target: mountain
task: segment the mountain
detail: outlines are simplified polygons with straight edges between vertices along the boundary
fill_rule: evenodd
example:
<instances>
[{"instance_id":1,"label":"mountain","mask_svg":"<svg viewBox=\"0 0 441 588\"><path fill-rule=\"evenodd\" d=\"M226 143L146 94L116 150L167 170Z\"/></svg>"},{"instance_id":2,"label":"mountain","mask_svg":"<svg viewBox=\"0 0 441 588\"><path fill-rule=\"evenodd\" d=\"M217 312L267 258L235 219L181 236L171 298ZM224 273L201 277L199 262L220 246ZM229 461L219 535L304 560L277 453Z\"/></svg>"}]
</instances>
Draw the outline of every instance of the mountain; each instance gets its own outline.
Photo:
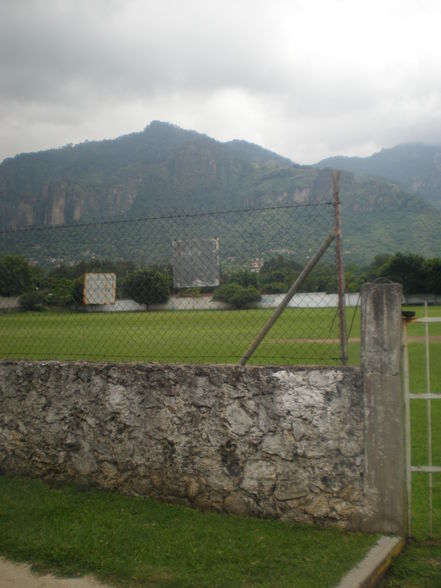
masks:
<instances>
[{"instance_id":1,"label":"mountain","mask_svg":"<svg viewBox=\"0 0 441 588\"><path fill-rule=\"evenodd\" d=\"M283 231L272 230L250 213L248 230L254 244L245 255L254 257L289 248L286 243L287 235L294 235L303 242L315 233L323 234L312 205L331 201L332 188L330 171L310 166L301 166L259 146L238 140L222 143L199 133L182 129L171 124L154 121L142 131L110 140L89 142L36 153L23 154L2 161L0 169L0 253L13 252L24 254L38 261L54 255L54 240L47 231L31 231L16 230L25 227L51 227L145 217L170 212L242 209L281 206L288 207L283 219ZM376 254L402 251L419 253L429 256L441 255L441 212L397 183L377 178L344 173L341 179L341 196L345 254L348 262L369 262ZM72 231L64 231L63 261L70 261L88 255L131 257L142 247L136 242L124 251L114 243L114 237L101 236L101 245L97 244L103 228L94 228L94 245L81 248L78 242L86 238L74 237ZM287 211L294 205L311 205L309 218ZM222 242L231 255L234 249L227 234ZM152 239L142 251L157 247ZM170 235L177 233L175 224L167 229ZM244 232L237 222L237 233ZM120 225L119 232L130 230Z\"/></svg>"},{"instance_id":2,"label":"mountain","mask_svg":"<svg viewBox=\"0 0 441 588\"><path fill-rule=\"evenodd\" d=\"M368 157L349 157L339 156L325 159L314 165L320 169L331 168L354 173L381 177L401 184L405 190L421 196L436 207L441 208L441 146L431 146L420 143L401 144L389 149L384 149Z\"/></svg>"},{"instance_id":3,"label":"mountain","mask_svg":"<svg viewBox=\"0 0 441 588\"><path fill-rule=\"evenodd\" d=\"M21 155L5 160L0 166L0 225L2 229L38 224L52 225L117 217L123 215L138 216L162 210L184 210L205 207L222 207L236 205L256 205L273 198L277 183L277 170L296 167L292 162L260 147L241 141L222 143L193 131L187 131L170 124L154 121L142 132L123 136L113 140L87 142L74 146Z\"/></svg>"}]
</instances>

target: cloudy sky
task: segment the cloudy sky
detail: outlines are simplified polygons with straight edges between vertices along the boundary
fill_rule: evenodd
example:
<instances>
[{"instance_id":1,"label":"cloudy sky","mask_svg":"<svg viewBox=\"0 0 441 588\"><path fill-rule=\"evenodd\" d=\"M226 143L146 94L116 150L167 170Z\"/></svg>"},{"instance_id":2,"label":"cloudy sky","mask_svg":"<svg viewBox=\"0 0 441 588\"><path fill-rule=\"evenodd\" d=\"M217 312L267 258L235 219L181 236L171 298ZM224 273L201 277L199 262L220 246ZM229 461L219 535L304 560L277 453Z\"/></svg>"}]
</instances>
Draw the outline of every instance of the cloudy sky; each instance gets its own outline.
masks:
<instances>
[{"instance_id":1,"label":"cloudy sky","mask_svg":"<svg viewBox=\"0 0 441 588\"><path fill-rule=\"evenodd\" d=\"M302 163L312 163L330 155L367 155L381 148L412 140L441 145L441 0L0 0L0 159L20 153L140 131L153 119L166 121L207 134L219 140L247 139Z\"/></svg>"}]
</instances>

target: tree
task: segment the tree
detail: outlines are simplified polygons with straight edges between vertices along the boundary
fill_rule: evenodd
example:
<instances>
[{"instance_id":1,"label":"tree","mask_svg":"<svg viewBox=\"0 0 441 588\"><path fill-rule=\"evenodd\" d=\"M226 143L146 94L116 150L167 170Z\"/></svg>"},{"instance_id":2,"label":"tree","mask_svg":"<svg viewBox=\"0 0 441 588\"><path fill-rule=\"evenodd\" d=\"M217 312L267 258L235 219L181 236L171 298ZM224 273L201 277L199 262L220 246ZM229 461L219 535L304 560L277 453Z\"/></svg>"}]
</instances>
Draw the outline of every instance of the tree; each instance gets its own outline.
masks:
<instances>
[{"instance_id":1,"label":"tree","mask_svg":"<svg viewBox=\"0 0 441 588\"><path fill-rule=\"evenodd\" d=\"M384 254L379 254L375 256L373 261L369 265L366 270L367 272L367 281L371 281L377 278L380 270L393 256L392 254L382 253Z\"/></svg>"},{"instance_id":2,"label":"tree","mask_svg":"<svg viewBox=\"0 0 441 588\"><path fill-rule=\"evenodd\" d=\"M50 306L55 306L64 307L73 305L76 301L74 298L74 282L66 278L49 278L48 283L47 301Z\"/></svg>"},{"instance_id":3,"label":"tree","mask_svg":"<svg viewBox=\"0 0 441 588\"><path fill-rule=\"evenodd\" d=\"M237 309L245 308L258 301L261 299L261 295L255 287L251 286L245 287L235 283L229 283L219 287L216 291L213 297L213 300L219 300L225 302L233 307Z\"/></svg>"},{"instance_id":4,"label":"tree","mask_svg":"<svg viewBox=\"0 0 441 588\"><path fill-rule=\"evenodd\" d=\"M30 290L32 286L31 271L29 265L23 257L14 255L8 255L0 258L0 296L18 296L21 294Z\"/></svg>"},{"instance_id":5,"label":"tree","mask_svg":"<svg viewBox=\"0 0 441 588\"><path fill-rule=\"evenodd\" d=\"M379 268L378 273L379 277L387 278L393 282L397 282L402 284L404 293L409 294L415 294L427 292L427 277L425 269L425 260L421 255L397 253L392 256Z\"/></svg>"},{"instance_id":6,"label":"tree","mask_svg":"<svg viewBox=\"0 0 441 588\"><path fill-rule=\"evenodd\" d=\"M226 281L228 283L236 283L246 288L249 286L253 286L254 288L258 288L258 274L247 270L243 270L229 275Z\"/></svg>"},{"instance_id":7,"label":"tree","mask_svg":"<svg viewBox=\"0 0 441 588\"><path fill-rule=\"evenodd\" d=\"M140 304L145 304L148 308L151 304L167 302L170 294L170 278L169 274L157 268L149 268L151 269L138 270L129 274L124 283L123 290L124 294Z\"/></svg>"},{"instance_id":8,"label":"tree","mask_svg":"<svg viewBox=\"0 0 441 588\"><path fill-rule=\"evenodd\" d=\"M433 294L437 295L441 295L441 258L434 258L432 259L427 259L425 262L426 284L426 291Z\"/></svg>"},{"instance_id":9,"label":"tree","mask_svg":"<svg viewBox=\"0 0 441 588\"><path fill-rule=\"evenodd\" d=\"M280 282L276 281L274 282L268 283L263 286L263 290L265 294L274 294L283 293L287 292L288 288L288 285L284 282Z\"/></svg>"}]
</instances>

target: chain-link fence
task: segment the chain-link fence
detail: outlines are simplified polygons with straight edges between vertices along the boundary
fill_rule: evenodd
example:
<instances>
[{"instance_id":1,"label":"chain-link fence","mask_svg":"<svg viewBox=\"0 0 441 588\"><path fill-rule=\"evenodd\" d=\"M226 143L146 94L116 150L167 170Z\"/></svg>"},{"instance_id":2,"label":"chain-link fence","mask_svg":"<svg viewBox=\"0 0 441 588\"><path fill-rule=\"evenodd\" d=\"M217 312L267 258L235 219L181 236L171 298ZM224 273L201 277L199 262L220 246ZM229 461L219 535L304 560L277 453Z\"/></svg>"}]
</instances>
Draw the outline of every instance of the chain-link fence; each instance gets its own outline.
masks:
<instances>
[{"instance_id":1,"label":"chain-link fence","mask_svg":"<svg viewBox=\"0 0 441 588\"><path fill-rule=\"evenodd\" d=\"M334 202L326 199L320 202L224 211L195 211L131 219L120 219L69 225L32 227L0 233L0 254L16 271L15 280L25 281L21 288L5 288L9 271L3 271L3 310L16 308L17 312L0 313L0 353L3 358L74 359L133 361L237 363L334 226ZM333 244L312 271L251 358L250 363L336 363L340 359L336 258ZM29 277L15 256L24 256L31 269Z\"/></svg>"}]
</instances>

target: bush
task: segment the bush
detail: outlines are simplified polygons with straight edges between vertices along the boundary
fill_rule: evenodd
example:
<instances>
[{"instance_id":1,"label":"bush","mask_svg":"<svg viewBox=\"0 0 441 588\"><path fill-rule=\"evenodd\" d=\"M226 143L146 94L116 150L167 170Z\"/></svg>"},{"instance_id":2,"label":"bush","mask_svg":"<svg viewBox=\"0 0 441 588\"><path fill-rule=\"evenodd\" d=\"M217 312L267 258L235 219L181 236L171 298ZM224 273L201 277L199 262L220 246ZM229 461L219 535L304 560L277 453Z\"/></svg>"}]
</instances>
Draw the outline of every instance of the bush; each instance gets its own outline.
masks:
<instances>
[{"instance_id":1,"label":"bush","mask_svg":"<svg viewBox=\"0 0 441 588\"><path fill-rule=\"evenodd\" d=\"M245 288L252 286L257 289L259 285L259 278L257 273L252 272L245 270L230 274L232 275L227 276L226 283L235 283Z\"/></svg>"},{"instance_id":2,"label":"bush","mask_svg":"<svg viewBox=\"0 0 441 588\"><path fill-rule=\"evenodd\" d=\"M38 291L31 291L25 293L20 296L19 301L20 307L25 311L38 311L43 310L46 303L45 296L42 292Z\"/></svg>"},{"instance_id":3,"label":"bush","mask_svg":"<svg viewBox=\"0 0 441 588\"><path fill-rule=\"evenodd\" d=\"M255 287L251 286L245 287L235 283L230 283L221 286L217 289L213 297L213 300L217 300L225 302L234 308L238 309L247 307L261 299L261 295Z\"/></svg>"},{"instance_id":4,"label":"bush","mask_svg":"<svg viewBox=\"0 0 441 588\"><path fill-rule=\"evenodd\" d=\"M148 308L151 304L160 303L166 303L170 294L170 275L156 268L144 270L139 270L129 274L124 283L123 290L124 294L133 300L140 304L145 304Z\"/></svg>"},{"instance_id":5,"label":"bush","mask_svg":"<svg viewBox=\"0 0 441 588\"><path fill-rule=\"evenodd\" d=\"M74 285L73 281L66 278L49 278L48 283L47 301L50 306L65 307L72 306L75 302L73 295Z\"/></svg>"},{"instance_id":6,"label":"bush","mask_svg":"<svg viewBox=\"0 0 441 588\"><path fill-rule=\"evenodd\" d=\"M14 255L8 255L0 258L0 296L18 296L28 292L32 286L31 281L31 271L29 265L23 257Z\"/></svg>"},{"instance_id":7,"label":"bush","mask_svg":"<svg viewBox=\"0 0 441 588\"><path fill-rule=\"evenodd\" d=\"M288 290L288 286L286 283L282 282L272 282L268 284L265 284L263 288L265 293L269 294L286 293Z\"/></svg>"},{"instance_id":8,"label":"bush","mask_svg":"<svg viewBox=\"0 0 441 588\"><path fill-rule=\"evenodd\" d=\"M74 305L82 305L83 303L84 280L84 276L74 279L72 285L71 297Z\"/></svg>"}]
</instances>

